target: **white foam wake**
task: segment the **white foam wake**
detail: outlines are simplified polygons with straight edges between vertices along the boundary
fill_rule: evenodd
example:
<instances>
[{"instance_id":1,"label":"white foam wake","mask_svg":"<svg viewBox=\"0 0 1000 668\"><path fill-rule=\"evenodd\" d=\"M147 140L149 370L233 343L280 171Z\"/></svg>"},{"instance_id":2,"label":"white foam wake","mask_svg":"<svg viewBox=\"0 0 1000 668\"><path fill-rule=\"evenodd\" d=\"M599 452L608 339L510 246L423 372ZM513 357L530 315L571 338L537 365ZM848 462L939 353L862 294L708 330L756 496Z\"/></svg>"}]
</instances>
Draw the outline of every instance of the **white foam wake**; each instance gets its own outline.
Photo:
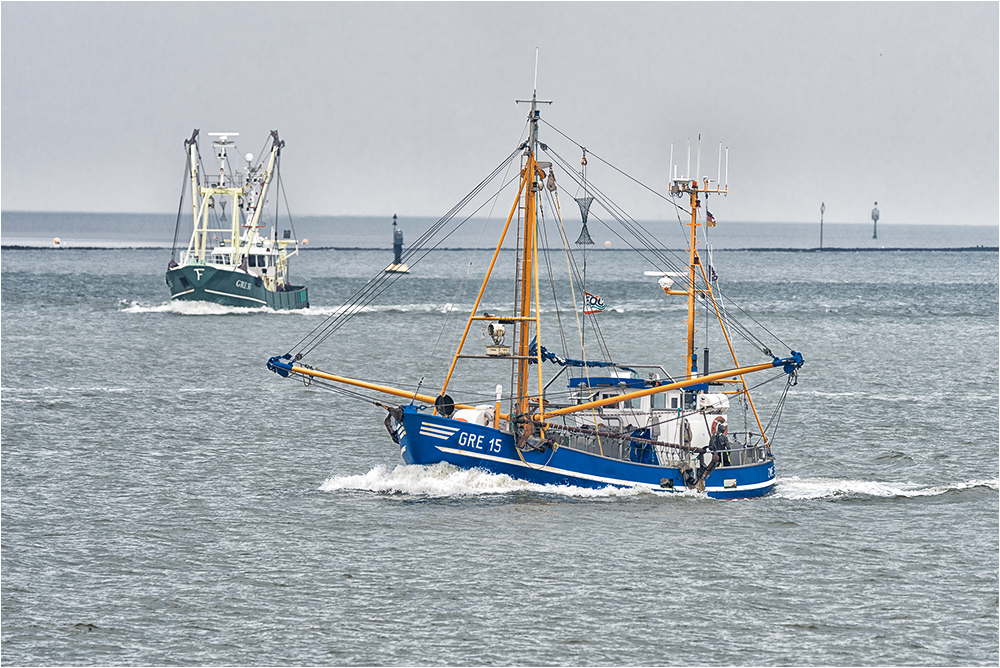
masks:
<instances>
[{"instance_id":1,"label":"white foam wake","mask_svg":"<svg viewBox=\"0 0 1000 668\"><path fill-rule=\"evenodd\" d=\"M453 303L413 303L411 304L382 304L359 306L349 304L334 307L326 306L311 307L307 309L301 309L297 311L282 311L282 313L292 313L299 312L309 315L321 315L326 316L348 314L393 313L414 313L445 314L457 309Z\"/></svg>"},{"instance_id":2,"label":"white foam wake","mask_svg":"<svg viewBox=\"0 0 1000 668\"><path fill-rule=\"evenodd\" d=\"M409 313L447 313L455 309L454 304L369 305L365 306L343 305L334 307L328 306L311 306L307 308L275 310L265 306L259 307L243 307L229 306L200 301L175 301L152 305L128 300L119 300L120 310L125 313L172 313L193 316L215 315L268 314L296 316L319 316L323 317L349 314L390 313L394 312Z\"/></svg>"},{"instance_id":3,"label":"white foam wake","mask_svg":"<svg viewBox=\"0 0 1000 668\"><path fill-rule=\"evenodd\" d=\"M907 498L937 496L951 492L980 487L985 487L995 490L1000 489L1000 480L977 480L933 486L921 485L909 483L890 483L875 481L833 479L829 478L816 478L782 477L777 480L773 496L777 498L796 499L808 499L850 497L876 497L880 498L903 497Z\"/></svg>"},{"instance_id":4,"label":"white foam wake","mask_svg":"<svg viewBox=\"0 0 1000 668\"><path fill-rule=\"evenodd\" d=\"M176 301L154 305L145 305L135 301L119 300L120 310L125 313L171 313L192 316L243 314L275 312L266 307L255 308L227 306L208 302L192 301Z\"/></svg>"},{"instance_id":5,"label":"white foam wake","mask_svg":"<svg viewBox=\"0 0 1000 668\"><path fill-rule=\"evenodd\" d=\"M506 494L518 492L530 492L582 498L607 497L624 497L653 493L638 489L624 489L616 488L592 489L569 486L543 485L517 480L506 475L489 473L478 469L461 469L445 463L429 466L399 465L391 470L383 466L377 466L367 473L359 475L335 476L326 480L319 489L323 491L358 490L414 496L439 497L461 497Z\"/></svg>"},{"instance_id":6,"label":"white foam wake","mask_svg":"<svg viewBox=\"0 0 1000 668\"><path fill-rule=\"evenodd\" d=\"M384 466L378 466L363 474L330 477L320 486L321 491L355 490L397 495L440 498L497 495L524 492L582 498L632 497L640 495L705 497L700 493L691 491L662 495L645 489L608 487L601 490L571 486L543 485L518 480L502 474L495 474L476 469L463 469L444 463L431 466L399 465L392 469ZM935 486L870 481L788 477L778 479L774 492L766 498L785 499L862 498L929 497L972 488L983 487L995 490L1000 489L1000 480L978 480Z\"/></svg>"}]
</instances>

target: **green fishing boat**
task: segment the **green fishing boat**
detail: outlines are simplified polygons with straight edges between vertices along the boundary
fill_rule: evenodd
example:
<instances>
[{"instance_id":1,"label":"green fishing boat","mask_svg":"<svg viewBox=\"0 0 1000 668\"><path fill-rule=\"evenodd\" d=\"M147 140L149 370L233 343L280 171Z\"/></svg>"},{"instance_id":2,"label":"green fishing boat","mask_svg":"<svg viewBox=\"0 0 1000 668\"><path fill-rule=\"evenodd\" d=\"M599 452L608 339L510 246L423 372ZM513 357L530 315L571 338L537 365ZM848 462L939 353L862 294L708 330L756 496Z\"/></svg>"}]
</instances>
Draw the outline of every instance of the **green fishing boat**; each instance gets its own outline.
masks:
<instances>
[{"instance_id":1,"label":"green fishing boat","mask_svg":"<svg viewBox=\"0 0 1000 668\"><path fill-rule=\"evenodd\" d=\"M165 278L172 300L203 301L228 306L282 310L307 308L309 304L306 286L292 284L289 278L289 259L300 250L290 219L279 239L278 196L272 211L267 205L270 187L280 188L280 156L284 143L275 131L271 131L269 148L255 163L253 153L241 154L234 143L238 133L209 133L218 171L207 171L203 166L196 129L184 143L187 156L185 184L182 193L171 256ZM193 219L192 231L186 250L177 255L177 242L185 201L189 197Z\"/></svg>"}]
</instances>

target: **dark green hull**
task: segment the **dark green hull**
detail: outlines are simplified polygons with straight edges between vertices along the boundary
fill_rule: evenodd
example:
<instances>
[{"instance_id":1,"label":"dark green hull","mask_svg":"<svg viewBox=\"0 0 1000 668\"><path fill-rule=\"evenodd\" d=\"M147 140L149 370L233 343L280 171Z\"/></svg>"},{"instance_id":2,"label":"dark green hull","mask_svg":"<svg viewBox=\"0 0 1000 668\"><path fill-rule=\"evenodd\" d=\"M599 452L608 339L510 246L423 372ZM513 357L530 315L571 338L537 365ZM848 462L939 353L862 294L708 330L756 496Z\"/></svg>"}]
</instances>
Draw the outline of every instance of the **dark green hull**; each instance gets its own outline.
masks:
<instances>
[{"instance_id":1,"label":"dark green hull","mask_svg":"<svg viewBox=\"0 0 1000 668\"><path fill-rule=\"evenodd\" d=\"M309 306L307 288L302 286L289 286L285 291L272 291L265 289L262 279L238 270L207 265L184 265L167 270L165 278L173 300L210 302L228 306L256 308L266 307L276 310L285 310L305 308Z\"/></svg>"}]
</instances>

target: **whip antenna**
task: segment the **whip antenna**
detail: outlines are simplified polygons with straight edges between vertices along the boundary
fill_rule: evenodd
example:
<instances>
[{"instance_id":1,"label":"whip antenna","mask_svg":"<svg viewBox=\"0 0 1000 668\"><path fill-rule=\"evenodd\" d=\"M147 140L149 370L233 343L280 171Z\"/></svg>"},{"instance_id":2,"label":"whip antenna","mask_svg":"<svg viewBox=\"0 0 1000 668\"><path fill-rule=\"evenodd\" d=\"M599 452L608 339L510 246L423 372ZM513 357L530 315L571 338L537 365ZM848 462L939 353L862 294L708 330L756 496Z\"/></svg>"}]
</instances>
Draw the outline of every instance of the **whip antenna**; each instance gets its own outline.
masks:
<instances>
[{"instance_id":1,"label":"whip antenna","mask_svg":"<svg viewBox=\"0 0 1000 668\"><path fill-rule=\"evenodd\" d=\"M537 76L538 56L538 52L540 50L536 46L536 55L535 62L534 75L533 92L537 92Z\"/></svg>"},{"instance_id":2,"label":"whip antenna","mask_svg":"<svg viewBox=\"0 0 1000 668\"><path fill-rule=\"evenodd\" d=\"M718 171L716 183L719 184L721 183L722 157L722 142L720 142L719 147Z\"/></svg>"}]
</instances>

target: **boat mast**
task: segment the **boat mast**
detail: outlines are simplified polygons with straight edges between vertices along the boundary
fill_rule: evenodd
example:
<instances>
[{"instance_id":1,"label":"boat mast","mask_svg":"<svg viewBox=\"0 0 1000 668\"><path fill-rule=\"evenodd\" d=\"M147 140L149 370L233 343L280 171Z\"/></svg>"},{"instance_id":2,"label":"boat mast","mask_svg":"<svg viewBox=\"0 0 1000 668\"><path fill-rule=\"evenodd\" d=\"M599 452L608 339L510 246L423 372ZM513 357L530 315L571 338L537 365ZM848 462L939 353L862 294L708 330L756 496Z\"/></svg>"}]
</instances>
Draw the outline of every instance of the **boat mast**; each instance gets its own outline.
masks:
<instances>
[{"instance_id":1,"label":"boat mast","mask_svg":"<svg viewBox=\"0 0 1000 668\"><path fill-rule=\"evenodd\" d=\"M199 197L198 154L199 152L197 142L198 131L196 128L190 140L185 140L185 144L189 151L190 174L191 180L191 196L193 219L193 225L192 242L189 242L189 251L186 255L190 255L190 251L193 245L195 235L197 235L199 227L199 205L203 200Z\"/></svg>"},{"instance_id":2,"label":"boat mast","mask_svg":"<svg viewBox=\"0 0 1000 668\"><path fill-rule=\"evenodd\" d=\"M690 203L688 278L687 287L683 290L664 289L667 294L684 295L687 300L687 326L685 336L685 376L689 379L695 377L698 372L697 358L695 352L695 336L696 298L699 291L711 295L711 289L707 282L703 289L698 289L696 281L699 273L704 273L697 247L698 241L699 211L702 207L702 197L711 194L727 194L728 186L722 187L717 181L714 186L710 186L711 180L706 177L701 184L696 173L695 178L688 176L681 178L674 177L670 189L672 195L679 196L687 193ZM697 165L700 170L700 135L699 138L699 151Z\"/></svg>"},{"instance_id":3,"label":"boat mast","mask_svg":"<svg viewBox=\"0 0 1000 668\"><path fill-rule=\"evenodd\" d=\"M538 126L540 115L537 104L551 104L551 101L537 101L537 91L533 90L532 99L517 102L530 102L529 120L529 137L526 145L524 166L522 173L522 189L524 193L524 245L522 251L518 295L519 306L517 318L518 330L516 345L516 384L514 396L515 414L526 415L529 409L530 355L530 324L534 321L536 343L535 360L538 372L538 405L543 405L543 387L541 351L540 317L537 304L539 292L537 262L537 194L540 190L539 176L544 177L537 164ZM532 302L535 302L535 315L531 316Z\"/></svg>"},{"instance_id":4,"label":"boat mast","mask_svg":"<svg viewBox=\"0 0 1000 668\"><path fill-rule=\"evenodd\" d=\"M700 260L697 250L697 212L701 204L698 195L698 182L692 179L690 187L690 205L691 211L689 249L689 276L687 302L686 362L685 369L687 378L691 379L697 371L697 362L694 350L695 320L696 316L695 299L696 271Z\"/></svg>"},{"instance_id":5,"label":"boat mast","mask_svg":"<svg viewBox=\"0 0 1000 668\"><path fill-rule=\"evenodd\" d=\"M246 239L246 254L250 254L254 233L259 226L259 222L266 197L278 156L284 145L284 141L279 139L277 131L271 131L272 145L267 166L262 179L261 190L257 198L252 215L247 223L248 231ZM244 254L242 243L237 242L240 238L238 231L238 219L234 218L234 260ZM245 187L247 193L251 192L252 183L248 182ZM277 221L275 221L275 229L277 226ZM240 247L236 248L238 243Z\"/></svg>"},{"instance_id":6,"label":"boat mast","mask_svg":"<svg viewBox=\"0 0 1000 668\"><path fill-rule=\"evenodd\" d=\"M529 114L529 135L522 177L525 181L524 200L523 244L519 285L519 300L517 350L517 369L515 395L516 407L515 414L523 414L527 412L528 398L530 324L532 270L535 218L535 200L537 189L535 158L535 151L537 144L537 110L536 97L533 92Z\"/></svg>"}]
</instances>

